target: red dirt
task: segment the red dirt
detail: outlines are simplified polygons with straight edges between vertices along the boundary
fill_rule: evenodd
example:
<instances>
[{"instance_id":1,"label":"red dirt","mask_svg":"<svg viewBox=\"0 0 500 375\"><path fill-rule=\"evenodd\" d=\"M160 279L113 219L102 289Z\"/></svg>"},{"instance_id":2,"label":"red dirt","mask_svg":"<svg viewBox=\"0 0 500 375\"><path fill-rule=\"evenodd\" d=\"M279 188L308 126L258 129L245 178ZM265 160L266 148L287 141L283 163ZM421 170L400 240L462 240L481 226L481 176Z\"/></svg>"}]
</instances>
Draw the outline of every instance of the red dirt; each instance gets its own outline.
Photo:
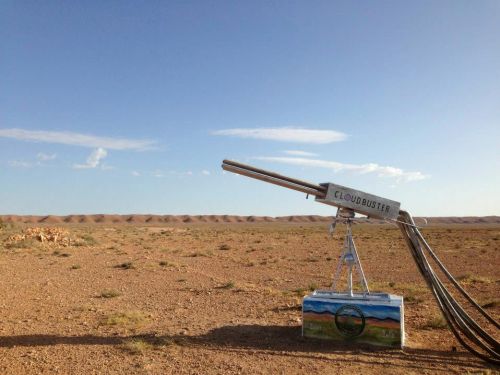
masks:
<instances>
[{"instance_id":1,"label":"red dirt","mask_svg":"<svg viewBox=\"0 0 500 375\"><path fill-rule=\"evenodd\" d=\"M7 223L0 233L0 374L163 374L167 373L206 374L290 374L321 373L372 374L491 373L495 370L463 350L447 329L423 328L439 311L416 268L396 227L388 225L357 225L352 229L371 289L405 295L405 324L408 346L403 350L384 350L367 347L355 347L318 340L302 339L300 333L300 300L304 290L329 286L342 241L339 230L333 241L327 234L328 218L315 217L274 218L268 223L265 218L225 216L190 216L191 222L185 223L186 216L160 216L74 215L60 218L54 226L62 227L80 241L78 246L60 247L32 242L7 245L6 238L31 226L51 226L43 217L2 216ZM496 319L500 317L498 287L500 280L500 227L496 216L481 224L432 224L423 229L423 234L453 274L461 277L464 286L481 304L490 303L488 310Z\"/></svg>"}]
</instances>

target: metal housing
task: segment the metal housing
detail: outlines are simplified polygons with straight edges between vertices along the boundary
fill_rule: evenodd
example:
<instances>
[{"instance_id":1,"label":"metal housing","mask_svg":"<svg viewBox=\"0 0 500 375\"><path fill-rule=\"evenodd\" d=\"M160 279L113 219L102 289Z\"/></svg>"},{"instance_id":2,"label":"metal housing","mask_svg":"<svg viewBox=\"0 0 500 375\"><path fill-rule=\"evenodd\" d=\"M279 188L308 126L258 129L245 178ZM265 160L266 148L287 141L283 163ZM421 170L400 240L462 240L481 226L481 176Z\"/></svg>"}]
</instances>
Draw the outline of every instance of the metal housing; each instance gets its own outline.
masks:
<instances>
[{"instance_id":1,"label":"metal housing","mask_svg":"<svg viewBox=\"0 0 500 375\"><path fill-rule=\"evenodd\" d=\"M397 219L400 208L400 203L395 201L384 198L343 186L331 183L324 183L319 185L327 188L326 196L324 198L316 197L316 201L327 204L339 207L348 208L356 212L367 216L371 218L386 219Z\"/></svg>"}]
</instances>

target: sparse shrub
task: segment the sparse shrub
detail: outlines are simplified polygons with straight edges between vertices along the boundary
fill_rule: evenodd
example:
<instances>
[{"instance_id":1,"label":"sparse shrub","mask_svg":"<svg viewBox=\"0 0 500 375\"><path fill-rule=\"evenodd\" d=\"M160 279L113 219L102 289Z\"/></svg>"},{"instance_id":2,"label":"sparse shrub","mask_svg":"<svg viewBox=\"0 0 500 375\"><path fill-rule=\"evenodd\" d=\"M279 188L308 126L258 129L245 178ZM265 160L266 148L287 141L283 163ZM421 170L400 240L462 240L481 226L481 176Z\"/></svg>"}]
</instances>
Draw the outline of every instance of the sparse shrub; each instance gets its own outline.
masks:
<instances>
[{"instance_id":1,"label":"sparse shrub","mask_svg":"<svg viewBox=\"0 0 500 375\"><path fill-rule=\"evenodd\" d=\"M423 326L423 328L430 329L443 329L447 327L447 323L443 316L442 315L438 315L429 319Z\"/></svg>"},{"instance_id":2,"label":"sparse shrub","mask_svg":"<svg viewBox=\"0 0 500 375\"><path fill-rule=\"evenodd\" d=\"M169 266L169 262L164 260L163 260L159 262L159 265L163 267Z\"/></svg>"},{"instance_id":3,"label":"sparse shrub","mask_svg":"<svg viewBox=\"0 0 500 375\"><path fill-rule=\"evenodd\" d=\"M96 244L97 244L97 242L93 236L89 234L85 234L81 236L81 240L83 240L84 244L88 246L92 246Z\"/></svg>"},{"instance_id":4,"label":"sparse shrub","mask_svg":"<svg viewBox=\"0 0 500 375\"><path fill-rule=\"evenodd\" d=\"M135 269L135 267L133 263L131 262L125 262L120 264L119 264L115 266L115 268L126 269L126 270L131 269Z\"/></svg>"},{"instance_id":5,"label":"sparse shrub","mask_svg":"<svg viewBox=\"0 0 500 375\"><path fill-rule=\"evenodd\" d=\"M500 305L499 300L494 300L486 302L481 305L484 308L494 308L499 306Z\"/></svg>"},{"instance_id":6,"label":"sparse shrub","mask_svg":"<svg viewBox=\"0 0 500 375\"><path fill-rule=\"evenodd\" d=\"M406 293L404 295L404 301L409 304L411 304L423 302L423 298L413 289L408 289Z\"/></svg>"},{"instance_id":7,"label":"sparse shrub","mask_svg":"<svg viewBox=\"0 0 500 375\"><path fill-rule=\"evenodd\" d=\"M311 292L317 289L318 289L318 285L314 283L310 283L308 287L309 291L311 291Z\"/></svg>"},{"instance_id":8,"label":"sparse shrub","mask_svg":"<svg viewBox=\"0 0 500 375\"><path fill-rule=\"evenodd\" d=\"M131 339L133 340L128 340L124 342L123 347L123 349L131 354L142 354L146 351L152 348L151 344L141 339Z\"/></svg>"},{"instance_id":9,"label":"sparse shrub","mask_svg":"<svg viewBox=\"0 0 500 375\"><path fill-rule=\"evenodd\" d=\"M16 224L11 222L6 222L1 219L0 220L0 231L10 231L17 228Z\"/></svg>"},{"instance_id":10,"label":"sparse shrub","mask_svg":"<svg viewBox=\"0 0 500 375\"><path fill-rule=\"evenodd\" d=\"M292 291L296 294L296 295L301 297L305 295L306 293L307 295L307 291L305 289L301 288L298 288Z\"/></svg>"},{"instance_id":11,"label":"sparse shrub","mask_svg":"<svg viewBox=\"0 0 500 375\"><path fill-rule=\"evenodd\" d=\"M231 289L235 287L235 283L232 281L230 281L220 286L220 289Z\"/></svg>"},{"instance_id":12,"label":"sparse shrub","mask_svg":"<svg viewBox=\"0 0 500 375\"><path fill-rule=\"evenodd\" d=\"M28 239L20 240L22 241L8 243L4 245L6 249L25 249L37 247L39 243L38 242L31 238L26 238Z\"/></svg>"},{"instance_id":13,"label":"sparse shrub","mask_svg":"<svg viewBox=\"0 0 500 375\"><path fill-rule=\"evenodd\" d=\"M205 253L198 251L193 253L192 253L188 256L191 257L205 257L209 256Z\"/></svg>"},{"instance_id":14,"label":"sparse shrub","mask_svg":"<svg viewBox=\"0 0 500 375\"><path fill-rule=\"evenodd\" d=\"M99 296L101 298L112 298L117 297L121 295L121 293L115 290L105 290L101 292Z\"/></svg>"},{"instance_id":15,"label":"sparse shrub","mask_svg":"<svg viewBox=\"0 0 500 375\"><path fill-rule=\"evenodd\" d=\"M147 318L145 314L141 312L135 311L129 312L120 312L107 315L104 319L103 322L104 325L113 326L118 326L137 327L142 325L147 322Z\"/></svg>"},{"instance_id":16,"label":"sparse shrub","mask_svg":"<svg viewBox=\"0 0 500 375\"><path fill-rule=\"evenodd\" d=\"M222 244L219 246L219 250L230 250L230 246L226 244Z\"/></svg>"},{"instance_id":17,"label":"sparse shrub","mask_svg":"<svg viewBox=\"0 0 500 375\"><path fill-rule=\"evenodd\" d=\"M489 283L492 281L486 277L480 276L476 276L469 273L465 273L467 274L460 275L455 278L460 281L464 284L477 283Z\"/></svg>"},{"instance_id":18,"label":"sparse shrub","mask_svg":"<svg viewBox=\"0 0 500 375\"><path fill-rule=\"evenodd\" d=\"M79 269L82 267L78 264L74 264L76 265L72 265L70 268L73 270Z\"/></svg>"},{"instance_id":19,"label":"sparse shrub","mask_svg":"<svg viewBox=\"0 0 500 375\"><path fill-rule=\"evenodd\" d=\"M155 349L161 349L159 348L170 346L176 344L176 341L173 339L169 337L157 337L152 341L152 345L154 345Z\"/></svg>"}]
</instances>

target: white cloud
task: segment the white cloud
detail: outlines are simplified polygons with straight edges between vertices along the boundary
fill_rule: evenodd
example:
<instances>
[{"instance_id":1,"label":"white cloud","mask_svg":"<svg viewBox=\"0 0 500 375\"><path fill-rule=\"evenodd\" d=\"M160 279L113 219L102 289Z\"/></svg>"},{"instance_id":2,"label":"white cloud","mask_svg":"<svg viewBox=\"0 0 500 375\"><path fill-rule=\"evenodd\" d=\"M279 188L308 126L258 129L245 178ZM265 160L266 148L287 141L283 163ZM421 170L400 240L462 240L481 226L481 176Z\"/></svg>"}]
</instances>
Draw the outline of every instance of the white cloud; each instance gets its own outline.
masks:
<instances>
[{"instance_id":1,"label":"white cloud","mask_svg":"<svg viewBox=\"0 0 500 375\"><path fill-rule=\"evenodd\" d=\"M284 150L286 151L282 151L286 154L295 156L312 157L318 156L319 155L315 153L298 150Z\"/></svg>"},{"instance_id":2,"label":"white cloud","mask_svg":"<svg viewBox=\"0 0 500 375\"><path fill-rule=\"evenodd\" d=\"M102 159L103 159L107 156L107 152L105 149L101 148L97 148L96 150L92 151L92 152L87 159L85 164L76 164L75 163L74 168L79 169L85 169L94 168L98 167ZM105 168L108 169L110 168Z\"/></svg>"},{"instance_id":3,"label":"white cloud","mask_svg":"<svg viewBox=\"0 0 500 375\"><path fill-rule=\"evenodd\" d=\"M55 154L46 154L41 152L37 154L37 159L40 161L48 161L56 159L57 155Z\"/></svg>"},{"instance_id":4,"label":"white cloud","mask_svg":"<svg viewBox=\"0 0 500 375\"><path fill-rule=\"evenodd\" d=\"M149 140L131 139L119 138L103 137L85 134L70 132L47 131L39 130L29 130L14 128L8 129L0 129L0 137L9 138L20 140L70 145L93 148L97 148L119 150L145 150L154 148L155 141Z\"/></svg>"},{"instance_id":5,"label":"white cloud","mask_svg":"<svg viewBox=\"0 0 500 375\"><path fill-rule=\"evenodd\" d=\"M132 170L131 175L137 177L141 175L138 171L133 171Z\"/></svg>"},{"instance_id":6,"label":"white cloud","mask_svg":"<svg viewBox=\"0 0 500 375\"><path fill-rule=\"evenodd\" d=\"M286 142L308 143L317 144L325 144L342 141L347 138L347 134L332 130L322 130L286 127L282 127L280 128L238 128L219 130L212 133L214 135L230 136L242 138L246 138L270 140Z\"/></svg>"},{"instance_id":7,"label":"white cloud","mask_svg":"<svg viewBox=\"0 0 500 375\"><path fill-rule=\"evenodd\" d=\"M332 161L321 160L317 159L311 159L292 157L256 157L255 159L275 162L301 166L316 167L324 168L333 170L335 172L348 171L363 174L370 173L374 173L381 177L389 177L396 178L398 182L405 181L405 182L421 180L431 177L429 175L425 175L420 172L408 172L396 167L386 166L381 166L375 163L359 164L349 164Z\"/></svg>"},{"instance_id":8,"label":"white cloud","mask_svg":"<svg viewBox=\"0 0 500 375\"><path fill-rule=\"evenodd\" d=\"M177 177L179 178L183 178L187 176L193 176L193 172L190 170L186 171L182 171L170 170L165 172L159 169L154 171L152 175L155 177L160 178L171 176Z\"/></svg>"},{"instance_id":9,"label":"white cloud","mask_svg":"<svg viewBox=\"0 0 500 375\"><path fill-rule=\"evenodd\" d=\"M160 170L156 170L153 172L153 176L157 178L161 178L165 177L164 173Z\"/></svg>"},{"instance_id":10,"label":"white cloud","mask_svg":"<svg viewBox=\"0 0 500 375\"><path fill-rule=\"evenodd\" d=\"M38 153L36 157L37 161L33 161L13 160L8 162L9 166L17 168L26 168L37 167L44 166L42 162L47 161L53 160L56 158L56 154L49 154L41 153L42 152Z\"/></svg>"},{"instance_id":11,"label":"white cloud","mask_svg":"<svg viewBox=\"0 0 500 375\"><path fill-rule=\"evenodd\" d=\"M33 163L24 161L17 160L13 160L8 162L9 166L17 168L31 168L33 165Z\"/></svg>"},{"instance_id":12,"label":"white cloud","mask_svg":"<svg viewBox=\"0 0 500 375\"><path fill-rule=\"evenodd\" d=\"M105 164L101 164L101 169L104 170L111 170L116 169L112 166L110 166Z\"/></svg>"},{"instance_id":13,"label":"white cloud","mask_svg":"<svg viewBox=\"0 0 500 375\"><path fill-rule=\"evenodd\" d=\"M202 170L201 174L202 172L202 174L207 176L210 175L210 171L206 170Z\"/></svg>"}]
</instances>

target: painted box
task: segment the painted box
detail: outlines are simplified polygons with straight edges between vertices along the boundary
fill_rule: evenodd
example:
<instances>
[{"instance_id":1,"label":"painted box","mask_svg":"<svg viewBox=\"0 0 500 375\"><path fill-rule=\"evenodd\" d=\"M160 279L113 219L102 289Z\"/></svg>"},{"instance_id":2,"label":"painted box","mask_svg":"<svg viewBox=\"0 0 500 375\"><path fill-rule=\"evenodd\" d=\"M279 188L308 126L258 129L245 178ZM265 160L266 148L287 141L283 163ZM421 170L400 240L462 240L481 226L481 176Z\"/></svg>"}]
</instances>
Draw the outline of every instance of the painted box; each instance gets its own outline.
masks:
<instances>
[{"instance_id":1,"label":"painted box","mask_svg":"<svg viewBox=\"0 0 500 375\"><path fill-rule=\"evenodd\" d=\"M344 341L391 347L404 347L404 312L403 297L384 293L371 293L366 295L358 294L351 296L349 294L318 290L309 295L304 297L302 308L303 315L302 334L306 337Z\"/></svg>"}]
</instances>

